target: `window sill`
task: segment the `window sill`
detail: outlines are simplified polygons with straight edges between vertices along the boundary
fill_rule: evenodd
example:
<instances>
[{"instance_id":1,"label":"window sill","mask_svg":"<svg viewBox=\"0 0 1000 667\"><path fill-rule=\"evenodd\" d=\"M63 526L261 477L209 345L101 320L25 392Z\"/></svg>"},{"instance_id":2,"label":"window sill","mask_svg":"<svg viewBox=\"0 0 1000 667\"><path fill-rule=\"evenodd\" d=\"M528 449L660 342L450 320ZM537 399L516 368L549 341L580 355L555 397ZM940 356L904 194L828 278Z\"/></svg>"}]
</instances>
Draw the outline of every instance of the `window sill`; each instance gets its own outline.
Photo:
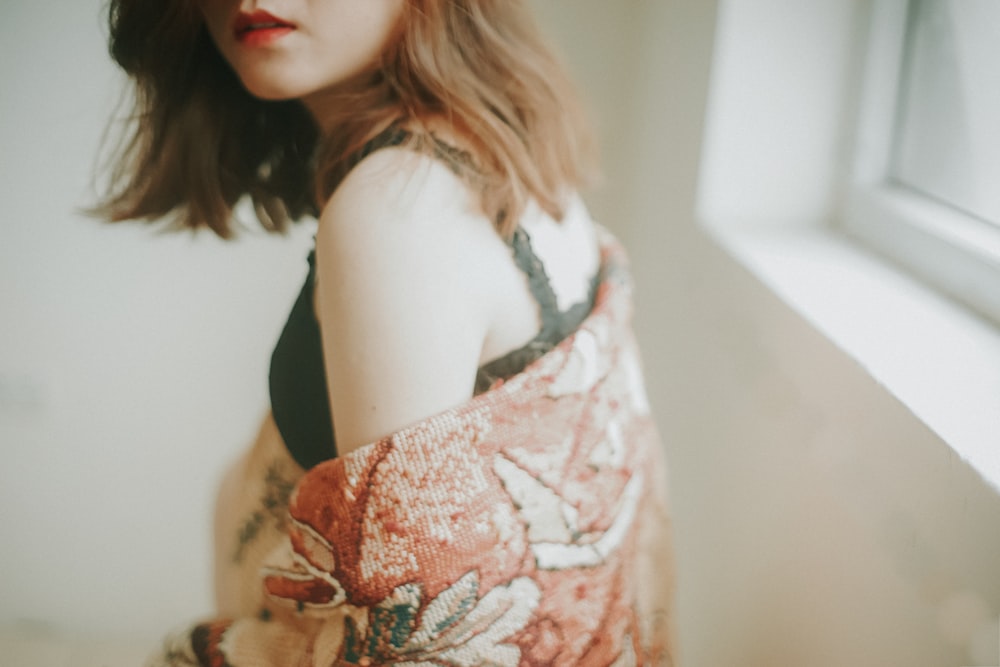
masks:
<instances>
[{"instance_id":1,"label":"window sill","mask_svg":"<svg viewBox=\"0 0 1000 667\"><path fill-rule=\"evenodd\" d=\"M996 490L1000 492L1000 331L829 229L817 228L745 232L712 228L711 232L718 242L771 290L858 363L969 464Z\"/></svg>"}]
</instances>

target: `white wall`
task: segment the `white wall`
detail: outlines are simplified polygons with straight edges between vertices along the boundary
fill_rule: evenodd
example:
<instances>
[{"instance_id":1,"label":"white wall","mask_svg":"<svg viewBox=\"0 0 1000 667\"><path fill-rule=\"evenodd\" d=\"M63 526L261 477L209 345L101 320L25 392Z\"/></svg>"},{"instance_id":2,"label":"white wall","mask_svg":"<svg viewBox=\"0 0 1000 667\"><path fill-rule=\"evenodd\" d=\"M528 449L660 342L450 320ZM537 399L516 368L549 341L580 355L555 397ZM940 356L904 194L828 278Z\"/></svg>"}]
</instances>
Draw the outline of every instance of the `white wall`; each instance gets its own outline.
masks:
<instances>
[{"instance_id":1,"label":"white wall","mask_svg":"<svg viewBox=\"0 0 1000 667\"><path fill-rule=\"evenodd\" d=\"M89 190L91 169L105 122L118 97L115 71L106 55L98 1L43 3L20 0L0 4L0 22L6 27L0 68L0 185L4 205L0 251L0 438L5 456L0 471L0 625L49 626L85 634L159 634L159 630L208 609L208 512L219 467L248 441L266 405L266 363L282 321L304 275L307 232L290 240L247 238L228 246L209 237L162 236L143 226L109 227L75 211L94 200Z\"/></svg>"},{"instance_id":2,"label":"white wall","mask_svg":"<svg viewBox=\"0 0 1000 667\"><path fill-rule=\"evenodd\" d=\"M970 664L970 628L1000 609L1000 502L944 445L859 368L705 237L694 222L716 7L714 0L535 0L546 27L559 42L593 104L605 144L607 187L591 197L597 214L620 234L631 249L639 283L637 319L651 393L671 455L680 586L679 613L684 665L934 666ZM0 439L8 456L1 470L0 625L27 619L75 632L151 636L208 609L208 506L220 465L249 437L264 406L267 356L302 275L308 232L289 242L251 238L234 245L184 237L154 237L145 228L104 228L71 212L82 201L101 122L115 95L93 8L64 0L59 12L22 0L0 8L13 57L0 58L0 166L7 210L0 253ZM979 664L997 664L995 633L991 650Z\"/></svg>"}]
</instances>

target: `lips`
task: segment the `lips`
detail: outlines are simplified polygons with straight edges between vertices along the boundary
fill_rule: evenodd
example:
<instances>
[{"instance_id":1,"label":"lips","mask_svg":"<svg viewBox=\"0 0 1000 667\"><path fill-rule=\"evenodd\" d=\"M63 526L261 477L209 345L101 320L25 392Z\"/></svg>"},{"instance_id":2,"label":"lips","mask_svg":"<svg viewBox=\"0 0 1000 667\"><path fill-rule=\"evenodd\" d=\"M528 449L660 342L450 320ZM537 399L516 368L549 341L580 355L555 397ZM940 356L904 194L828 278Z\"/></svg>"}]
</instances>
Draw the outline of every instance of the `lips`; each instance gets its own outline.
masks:
<instances>
[{"instance_id":1,"label":"lips","mask_svg":"<svg viewBox=\"0 0 1000 667\"><path fill-rule=\"evenodd\" d=\"M294 30L296 25L261 9L250 13L242 12L238 14L234 22L233 29L236 39L242 43L250 45L262 45L270 43Z\"/></svg>"}]
</instances>

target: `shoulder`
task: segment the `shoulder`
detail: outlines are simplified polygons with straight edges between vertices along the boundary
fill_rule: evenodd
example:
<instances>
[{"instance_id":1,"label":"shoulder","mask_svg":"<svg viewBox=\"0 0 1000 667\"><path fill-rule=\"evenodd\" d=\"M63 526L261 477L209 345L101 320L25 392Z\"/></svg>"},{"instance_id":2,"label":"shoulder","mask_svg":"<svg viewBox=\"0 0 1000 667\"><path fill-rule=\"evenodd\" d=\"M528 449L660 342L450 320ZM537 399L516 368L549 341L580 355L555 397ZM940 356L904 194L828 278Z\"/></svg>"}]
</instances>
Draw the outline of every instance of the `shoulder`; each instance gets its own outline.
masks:
<instances>
[{"instance_id":1,"label":"shoulder","mask_svg":"<svg viewBox=\"0 0 1000 667\"><path fill-rule=\"evenodd\" d=\"M492 274L497 264L509 264L509 250L479 208L477 199L466 183L439 160L404 148L386 148L366 157L342 182L322 211L316 240L318 295L328 301L342 296L353 310L392 313L398 320L416 308L441 319L460 309L471 327L490 316L484 311L495 283Z\"/></svg>"},{"instance_id":2,"label":"shoulder","mask_svg":"<svg viewBox=\"0 0 1000 667\"><path fill-rule=\"evenodd\" d=\"M356 258L372 252L381 255L400 253L397 259L432 265L443 257L449 257L448 264L455 264L479 251L494 249L499 240L492 226L480 212L477 199L465 182L441 161L405 148L386 148L373 153L356 166L338 187L322 211L317 239L317 253L332 258Z\"/></svg>"},{"instance_id":3,"label":"shoulder","mask_svg":"<svg viewBox=\"0 0 1000 667\"><path fill-rule=\"evenodd\" d=\"M343 453L420 419L457 404L471 396L482 346L493 315L495 283L489 269L501 262L506 246L478 209L477 200L465 183L441 162L405 149L387 148L370 155L350 173L324 207L317 236L316 312L320 320L325 362L338 449Z\"/></svg>"}]
</instances>

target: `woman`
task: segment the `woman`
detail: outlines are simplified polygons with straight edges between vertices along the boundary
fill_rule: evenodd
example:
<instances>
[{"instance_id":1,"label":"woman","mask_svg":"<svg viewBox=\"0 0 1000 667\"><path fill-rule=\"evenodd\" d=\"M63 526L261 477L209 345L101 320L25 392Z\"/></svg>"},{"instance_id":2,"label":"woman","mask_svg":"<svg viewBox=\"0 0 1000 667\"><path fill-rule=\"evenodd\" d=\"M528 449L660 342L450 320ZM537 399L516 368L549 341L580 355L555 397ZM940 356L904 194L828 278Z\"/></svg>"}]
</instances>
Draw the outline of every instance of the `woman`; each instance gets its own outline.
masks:
<instances>
[{"instance_id":1,"label":"woman","mask_svg":"<svg viewBox=\"0 0 1000 667\"><path fill-rule=\"evenodd\" d=\"M264 228L281 231L292 220L314 213L319 221L309 274L271 359L271 411L255 444L223 482L216 520L216 590L221 620L205 623L172 640L153 664L253 665L406 664L438 665L669 664L670 571L662 467L628 325L628 289L621 251L592 223L576 193L588 179L588 141L569 86L518 0L179 0L162 3L111 0L111 53L136 83L138 113L103 211L112 220L171 216L180 227L207 226L227 238L234 203L248 195Z\"/></svg>"}]
</instances>

